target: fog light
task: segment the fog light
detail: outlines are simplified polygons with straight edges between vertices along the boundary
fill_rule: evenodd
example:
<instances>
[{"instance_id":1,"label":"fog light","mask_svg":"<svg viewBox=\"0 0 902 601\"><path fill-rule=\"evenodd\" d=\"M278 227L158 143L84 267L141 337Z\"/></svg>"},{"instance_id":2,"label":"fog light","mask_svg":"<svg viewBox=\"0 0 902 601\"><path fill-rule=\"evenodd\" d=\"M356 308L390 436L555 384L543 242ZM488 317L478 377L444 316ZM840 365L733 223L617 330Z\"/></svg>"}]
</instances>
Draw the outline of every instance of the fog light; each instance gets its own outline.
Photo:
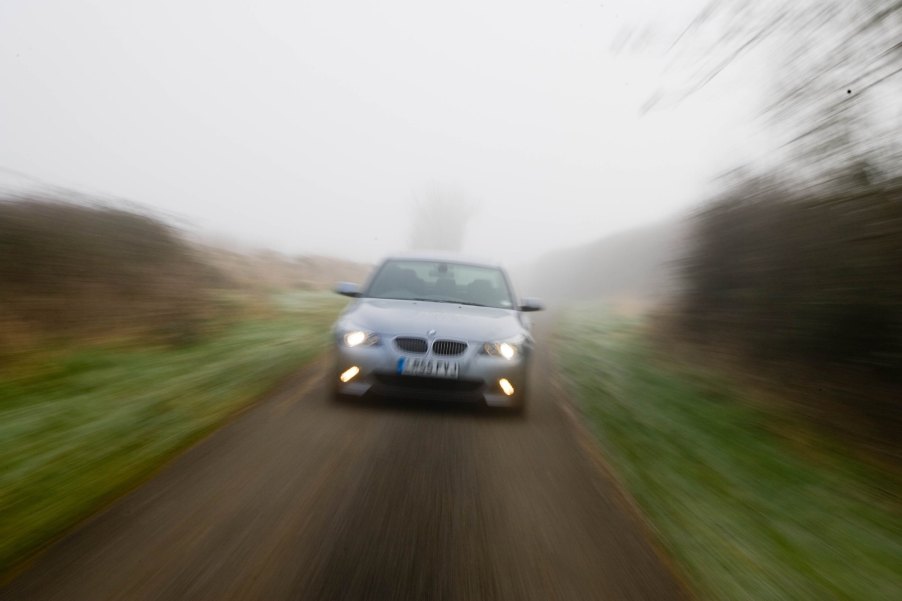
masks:
<instances>
[{"instance_id":1,"label":"fog light","mask_svg":"<svg viewBox=\"0 0 902 601\"><path fill-rule=\"evenodd\" d=\"M504 393L508 396L514 395L514 388L510 382L506 378L501 378L498 383Z\"/></svg>"},{"instance_id":2,"label":"fog light","mask_svg":"<svg viewBox=\"0 0 902 601\"><path fill-rule=\"evenodd\" d=\"M359 374L360 370L357 366L352 366L340 375L340 380L344 383L346 383L352 379Z\"/></svg>"}]
</instances>

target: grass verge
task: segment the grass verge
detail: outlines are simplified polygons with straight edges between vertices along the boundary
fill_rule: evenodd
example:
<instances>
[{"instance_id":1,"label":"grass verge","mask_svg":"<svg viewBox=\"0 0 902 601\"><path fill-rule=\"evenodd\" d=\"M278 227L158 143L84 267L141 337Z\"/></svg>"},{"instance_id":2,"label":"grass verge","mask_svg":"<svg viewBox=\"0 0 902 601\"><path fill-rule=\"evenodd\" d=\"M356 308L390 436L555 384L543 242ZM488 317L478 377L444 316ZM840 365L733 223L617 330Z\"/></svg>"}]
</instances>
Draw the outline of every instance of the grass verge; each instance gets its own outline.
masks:
<instances>
[{"instance_id":1,"label":"grass verge","mask_svg":"<svg viewBox=\"0 0 902 601\"><path fill-rule=\"evenodd\" d=\"M898 597L902 580L902 528L898 476L852 458L838 443L813 434L801 423L796 430L778 410L756 402L724 378L704 368L690 368L659 354L639 321L612 317L597 308L580 308L564 316L558 336L559 364L574 397L608 458L701 599L741 601L808 599L884 600Z\"/></svg>"},{"instance_id":2,"label":"grass verge","mask_svg":"<svg viewBox=\"0 0 902 601\"><path fill-rule=\"evenodd\" d=\"M95 346L54 351L54 360L5 370L0 378L0 575L9 570L14 563L137 482L143 476L320 353L327 343L329 326L342 304L334 295L308 294L278 296L276 313L236 322L201 343L182 349L151 347Z\"/></svg>"}]
</instances>

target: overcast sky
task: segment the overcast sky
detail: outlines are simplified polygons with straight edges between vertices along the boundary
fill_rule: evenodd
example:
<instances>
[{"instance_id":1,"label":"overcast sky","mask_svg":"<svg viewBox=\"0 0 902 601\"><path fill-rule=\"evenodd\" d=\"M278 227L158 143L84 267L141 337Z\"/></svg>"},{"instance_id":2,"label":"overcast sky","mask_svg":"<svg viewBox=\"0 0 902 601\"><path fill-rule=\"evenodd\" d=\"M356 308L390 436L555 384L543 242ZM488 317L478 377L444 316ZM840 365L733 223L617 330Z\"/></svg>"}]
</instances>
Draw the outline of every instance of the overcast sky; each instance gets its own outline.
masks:
<instances>
[{"instance_id":1,"label":"overcast sky","mask_svg":"<svg viewBox=\"0 0 902 601\"><path fill-rule=\"evenodd\" d=\"M434 184L459 188L478 206L467 234L467 251L517 263L553 248L591 240L618 230L670 216L700 201L710 179L753 154L753 82L747 72L729 75L683 104L642 115L640 108L661 82L664 62L650 54L616 51L625 33L655 22L662 37L678 31L698 12L701 1L619 0L583 1L364 2L275 0L250 1L2 0L0 10L0 167L27 173L41 181L129 199L185 221L192 229L290 253L324 253L371 261L407 245L413 197Z\"/></svg>"}]
</instances>

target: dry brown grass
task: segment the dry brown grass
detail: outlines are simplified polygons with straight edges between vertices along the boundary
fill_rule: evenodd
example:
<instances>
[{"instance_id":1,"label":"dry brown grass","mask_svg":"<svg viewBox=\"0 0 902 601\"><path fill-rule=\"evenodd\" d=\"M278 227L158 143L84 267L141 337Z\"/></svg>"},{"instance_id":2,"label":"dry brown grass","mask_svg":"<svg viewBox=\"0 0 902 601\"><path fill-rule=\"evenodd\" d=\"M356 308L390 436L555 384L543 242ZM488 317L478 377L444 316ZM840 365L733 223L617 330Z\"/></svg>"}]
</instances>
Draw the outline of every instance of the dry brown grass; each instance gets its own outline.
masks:
<instances>
[{"instance_id":1,"label":"dry brown grass","mask_svg":"<svg viewBox=\"0 0 902 601\"><path fill-rule=\"evenodd\" d=\"M327 290L332 288L336 282L344 280L362 282L370 271L371 266L335 258L314 255L294 257L268 250L259 250L242 252L219 245L205 244L197 244L198 251L205 262L215 267L233 287L244 290L264 292L289 289L310 290Z\"/></svg>"},{"instance_id":2,"label":"dry brown grass","mask_svg":"<svg viewBox=\"0 0 902 601\"><path fill-rule=\"evenodd\" d=\"M266 250L242 251L186 240L184 233L152 215L132 207L125 208L89 199L32 195L0 197L0 355L8 357L71 338L82 342L115 339L149 339L172 344L190 344L207 334L218 324L272 312L271 297L276 290L329 290L337 280L363 281L370 266L333 258L314 256L292 257Z\"/></svg>"}]
</instances>

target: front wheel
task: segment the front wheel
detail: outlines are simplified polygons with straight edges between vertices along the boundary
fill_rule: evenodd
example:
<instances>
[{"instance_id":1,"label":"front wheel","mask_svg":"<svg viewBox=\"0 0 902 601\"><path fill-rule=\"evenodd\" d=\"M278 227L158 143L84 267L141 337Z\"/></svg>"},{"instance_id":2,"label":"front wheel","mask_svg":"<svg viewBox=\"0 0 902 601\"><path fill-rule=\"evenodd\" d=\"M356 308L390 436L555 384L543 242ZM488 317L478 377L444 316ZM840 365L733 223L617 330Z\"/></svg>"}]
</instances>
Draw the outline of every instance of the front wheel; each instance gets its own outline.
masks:
<instances>
[{"instance_id":1,"label":"front wheel","mask_svg":"<svg viewBox=\"0 0 902 601\"><path fill-rule=\"evenodd\" d=\"M526 417L528 406L528 395L524 390L520 395L515 404L507 408L507 413L516 417Z\"/></svg>"},{"instance_id":2,"label":"front wheel","mask_svg":"<svg viewBox=\"0 0 902 601\"><path fill-rule=\"evenodd\" d=\"M330 400L334 403L348 403L352 396L341 392L339 384L337 383L338 379L336 375L335 380L337 382L330 387Z\"/></svg>"}]
</instances>

